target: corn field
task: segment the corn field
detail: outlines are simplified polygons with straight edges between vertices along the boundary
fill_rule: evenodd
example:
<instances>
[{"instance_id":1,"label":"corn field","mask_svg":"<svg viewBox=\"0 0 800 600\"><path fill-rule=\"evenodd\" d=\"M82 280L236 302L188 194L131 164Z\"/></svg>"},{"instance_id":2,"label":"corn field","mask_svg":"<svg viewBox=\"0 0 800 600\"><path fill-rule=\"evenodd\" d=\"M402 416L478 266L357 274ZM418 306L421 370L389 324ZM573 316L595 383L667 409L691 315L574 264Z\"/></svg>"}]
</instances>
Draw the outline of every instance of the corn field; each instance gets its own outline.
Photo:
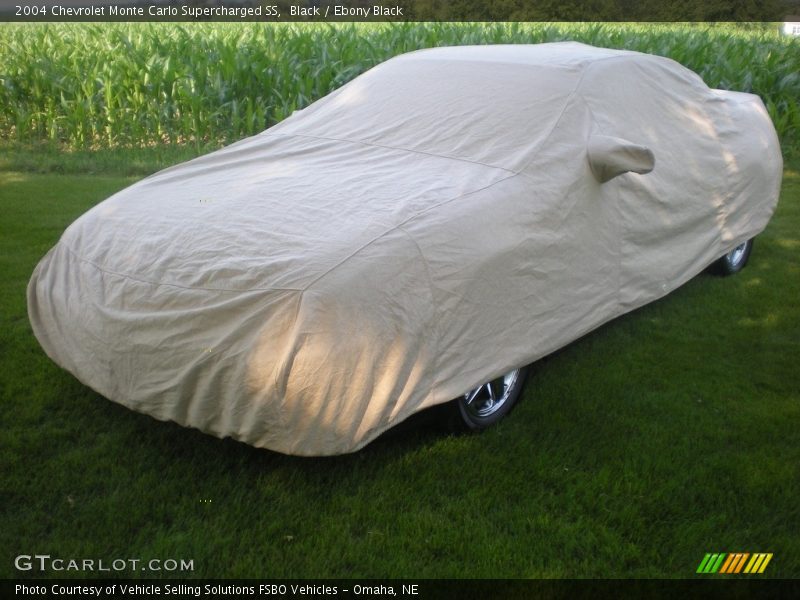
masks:
<instances>
[{"instance_id":1,"label":"corn field","mask_svg":"<svg viewBox=\"0 0 800 600\"><path fill-rule=\"evenodd\" d=\"M601 46L636 50L671 57L701 75L710 86L756 93L764 100L786 150L800 144L800 39L785 37L768 29L669 24L427 23L333 24L290 23L112 24L85 23L81 24L6 24L0 26L0 138L26 143L48 140L70 148L137 147L158 144L221 144L259 132L334 89L374 65L398 53L440 45L541 42L575 40Z\"/></svg>"}]
</instances>

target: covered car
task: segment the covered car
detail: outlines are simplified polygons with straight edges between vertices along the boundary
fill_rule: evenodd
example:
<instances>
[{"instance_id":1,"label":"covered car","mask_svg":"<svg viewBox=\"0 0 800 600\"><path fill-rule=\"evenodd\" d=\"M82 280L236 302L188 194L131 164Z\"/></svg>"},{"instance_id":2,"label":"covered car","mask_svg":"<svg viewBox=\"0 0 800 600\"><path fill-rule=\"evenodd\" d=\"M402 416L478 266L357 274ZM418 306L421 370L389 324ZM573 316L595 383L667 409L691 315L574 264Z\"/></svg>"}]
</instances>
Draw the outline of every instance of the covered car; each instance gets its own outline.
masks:
<instances>
[{"instance_id":1,"label":"covered car","mask_svg":"<svg viewBox=\"0 0 800 600\"><path fill-rule=\"evenodd\" d=\"M458 398L463 410L486 382L498 381L500 395L518 387L512 373L615 317L669 293L723 256L733 271L743 265L752 238L764 229L776 206L783 169L777 136L761 100L755 95L710 89L695 73L664 57L570 43L437 48L404 54L382 63L263 133L153 175L103 201L72 223L36 268L28 287L29 316L37 339L55 362L105 397L141 413L296 456L351 453L419 410ZM482 412L461 410L470 425L481 425ZM486 423L502 411L488 411Z\"/></svg>"}]
</instances>

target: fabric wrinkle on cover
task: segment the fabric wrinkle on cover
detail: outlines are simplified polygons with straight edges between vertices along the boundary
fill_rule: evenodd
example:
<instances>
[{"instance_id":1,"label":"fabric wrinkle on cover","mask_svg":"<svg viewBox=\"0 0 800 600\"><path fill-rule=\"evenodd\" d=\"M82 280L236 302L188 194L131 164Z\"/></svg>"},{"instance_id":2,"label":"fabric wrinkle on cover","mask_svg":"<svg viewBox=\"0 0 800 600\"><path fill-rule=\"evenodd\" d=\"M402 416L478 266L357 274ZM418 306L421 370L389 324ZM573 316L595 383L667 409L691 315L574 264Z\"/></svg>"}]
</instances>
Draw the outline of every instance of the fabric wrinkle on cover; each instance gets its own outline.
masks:
<instances>
[{"instance_id":1,"label":"fabric wrinkle on cover","mask_svg":"<svg viewBox=\"0 0 800 600\"><path fill-rule=\"evenodd\" d=\"M417 411L452 399L481 384L550 353L613 318L673 291L730 249L762 232L775 208L783 167L775 131L758 96L709 89L698 76L666 58L570 43L438 48L401 55L377 66L267 131L146 178L101 202L71 224L35 270L28 286L29 315L35 335L50 358L98 393L133 410L257 446L295 455L332 455L354 451ZM647 174L624 173L602 184L592 174L585 149L593 135L625 140L652 150L655 167Z\"/></svg>"}]
</instances>

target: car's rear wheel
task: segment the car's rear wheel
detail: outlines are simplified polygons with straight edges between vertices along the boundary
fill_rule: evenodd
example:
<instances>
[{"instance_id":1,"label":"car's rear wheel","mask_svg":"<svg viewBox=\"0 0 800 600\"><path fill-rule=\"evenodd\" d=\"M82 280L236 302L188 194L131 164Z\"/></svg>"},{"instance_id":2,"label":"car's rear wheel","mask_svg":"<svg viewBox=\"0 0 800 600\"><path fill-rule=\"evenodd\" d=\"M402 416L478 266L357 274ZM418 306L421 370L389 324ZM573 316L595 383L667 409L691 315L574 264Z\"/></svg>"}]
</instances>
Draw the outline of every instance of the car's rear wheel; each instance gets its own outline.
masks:
<instances>
[{"instance_id":1,"label":"car's rear wheel","mask_svg":"<svg viewBox=\"0 0 800 600\"><path fill-rule=\"evenodd\" d=\"M463 428L474 431L484 429L495 423L508 414L518 400L523 388L528 369L524 367L509 372L468 392L455 401L456 410L459 424Z\"/></svg>"},{"instance_id":2,"label":"car's rear wheel","mask_svg":"<svg viewBox=\"0 0 800 600\"><path fill-rule=\"evenodd\" d=\"M723 275L731 275L737 273L743 269L747 263L753 247L753 238L737 246L727 253L717 261L717 269Z\"/></svg>"}]
</instances>

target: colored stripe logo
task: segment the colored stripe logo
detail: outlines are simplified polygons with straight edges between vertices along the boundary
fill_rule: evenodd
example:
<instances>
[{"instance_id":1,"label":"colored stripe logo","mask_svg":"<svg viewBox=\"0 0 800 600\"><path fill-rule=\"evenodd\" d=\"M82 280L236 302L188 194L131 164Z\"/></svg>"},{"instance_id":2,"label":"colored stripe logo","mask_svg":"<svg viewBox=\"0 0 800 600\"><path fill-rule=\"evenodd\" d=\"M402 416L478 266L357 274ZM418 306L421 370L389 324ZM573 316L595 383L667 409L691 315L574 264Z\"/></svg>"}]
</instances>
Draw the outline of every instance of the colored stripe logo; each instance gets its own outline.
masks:
<instances>
[{"instance_id":1,"label":"colored stripe logo","mask_svg":"<svg viewBox=\"0 0 800 600\"><path fill-rule=\"evenodd\" d=\"M764 572L773 555L772 553L706 553L696 572L702 574L713 574L717 573L724 574L760 574Z\"/></svg>"}]
</instances>

